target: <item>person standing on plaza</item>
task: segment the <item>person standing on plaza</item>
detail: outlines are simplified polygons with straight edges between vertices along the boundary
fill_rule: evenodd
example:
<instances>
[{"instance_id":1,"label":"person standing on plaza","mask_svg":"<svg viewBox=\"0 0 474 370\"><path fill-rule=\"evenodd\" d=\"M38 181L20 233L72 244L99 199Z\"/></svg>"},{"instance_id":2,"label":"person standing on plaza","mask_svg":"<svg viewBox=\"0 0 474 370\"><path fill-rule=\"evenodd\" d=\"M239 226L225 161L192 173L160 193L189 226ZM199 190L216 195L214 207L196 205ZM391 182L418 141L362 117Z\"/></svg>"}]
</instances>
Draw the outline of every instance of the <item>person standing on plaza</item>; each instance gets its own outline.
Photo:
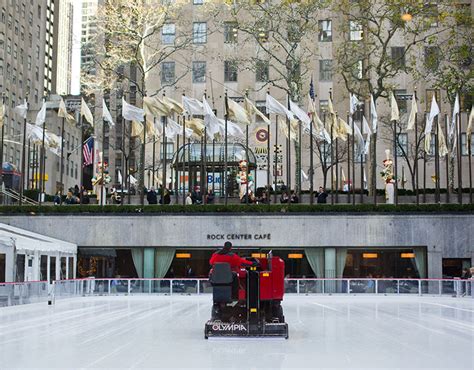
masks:
<instances>
[{"instance_id":1,"label":"person standing on plaza","mask_svg":"<svg viewBox=\"0 0 474 370\"><path fill-rule=\"evenodd\" d=\"M193 203L192 195L190 191L189 193L188 191L187 196L185 200L185 205L192 205Z\"/></svg>"},{"instance_id":2,"label":"person standing on plaza","mask_svg":"<svg viewBox=\"0 0 474 370\"><path fill-rule=\"evenodd\" d=\"M157 204L157 195L155 190L154 187L151 187L149 191L147 193L147 200L149 204Z\"/></svg>"},{"instance_id":3,"label":"person standing on plaza","mask_svg":"<svg viewBox=\"0 0 474 370\"><path fill-rule=\"evenodd\" d=\"M319 187L319 191L316 193L317 203L320 204L325 204L327 203L327 199L328 195L324 188L323 187Z\"/></svg>"}]
</instances>

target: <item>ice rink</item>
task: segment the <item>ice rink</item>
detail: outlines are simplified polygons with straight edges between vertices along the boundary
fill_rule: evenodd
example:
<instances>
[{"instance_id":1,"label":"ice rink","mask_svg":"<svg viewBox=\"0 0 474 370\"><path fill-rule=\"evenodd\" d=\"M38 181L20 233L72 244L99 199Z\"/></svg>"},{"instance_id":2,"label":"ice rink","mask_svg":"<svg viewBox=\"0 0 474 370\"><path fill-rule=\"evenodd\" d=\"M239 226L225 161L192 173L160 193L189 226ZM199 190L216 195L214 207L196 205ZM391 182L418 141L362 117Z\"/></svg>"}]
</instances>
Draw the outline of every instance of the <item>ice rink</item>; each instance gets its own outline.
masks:
<instances>
[{"instance_id":1,"label":"ice rink","mask_svg":"<svg viewBox=\"0 0 474 370\"><path fill-rule=\"evenodd\" d=\"M165 368L244 369L343 368L380 369L385 368L474 369L474 300L469 298L452 298L363 296L285 296L284 310L290 330L290 339L259 339L205 340L203 336L204 323L210 317L211 295L196 296L166 296L96 297L59 300L51 307L46 303L0 308L0 368L59 368L63 369L114 368Z\"/></svg>"}]
</instances>

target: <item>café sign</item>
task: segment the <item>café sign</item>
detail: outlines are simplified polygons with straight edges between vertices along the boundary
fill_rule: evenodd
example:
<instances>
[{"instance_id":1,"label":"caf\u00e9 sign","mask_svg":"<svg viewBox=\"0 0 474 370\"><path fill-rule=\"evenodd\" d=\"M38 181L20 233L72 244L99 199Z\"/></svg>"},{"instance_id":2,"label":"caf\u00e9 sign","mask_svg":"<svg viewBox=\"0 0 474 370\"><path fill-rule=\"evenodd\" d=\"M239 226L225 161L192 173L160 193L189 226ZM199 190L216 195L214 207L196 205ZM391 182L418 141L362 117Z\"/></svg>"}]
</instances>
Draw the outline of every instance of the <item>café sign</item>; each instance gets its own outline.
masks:
<instances>
[{"instance_id":1,"label":"caf\u00e9 sign","mask_svg":"<svg viewBox=\"0 0 474 370\"><path fill-rule=\"evenodd\" d=\"M271 240L271 233L267 233L247 234L246 233L240 234L234 233L231 233L227 234L207 234L207 240Z\"/></svg>"}]
</instances>

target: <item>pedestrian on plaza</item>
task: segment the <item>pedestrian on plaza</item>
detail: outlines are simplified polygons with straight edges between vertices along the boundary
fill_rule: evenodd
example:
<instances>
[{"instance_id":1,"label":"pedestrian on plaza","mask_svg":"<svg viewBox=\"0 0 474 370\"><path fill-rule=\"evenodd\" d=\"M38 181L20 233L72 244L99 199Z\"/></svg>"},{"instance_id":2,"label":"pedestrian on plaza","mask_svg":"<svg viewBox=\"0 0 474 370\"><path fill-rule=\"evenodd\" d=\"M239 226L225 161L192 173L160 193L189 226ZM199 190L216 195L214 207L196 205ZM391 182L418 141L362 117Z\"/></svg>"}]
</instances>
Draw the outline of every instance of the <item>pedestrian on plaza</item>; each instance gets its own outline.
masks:
<instances>
[{"instance_id":1,"label":"pedestrian on plaza","mask_svg":"<svg viewBox=\"0 0 474 370\"><path fill-rule=\"evenodd\" d=\"M185 200L185 205L191 205L193 204L192 193L190 192L188 192Z\"/></svg>"},{"instance_id":2,"label":"pedestrian on plaza","mask_svg":"<svg viewBox=\"0 0 474 370\"><path fill-rule=\"evenodd\" d=\"M62 201L61 196L61 191L58 191L54 197L54 205L61 205Z\"/></svg>"},{"instance_id":3,"label":"pedestrian on plaza","mask_svg":"<svg viewBox=\"0 0 474 370\"><path fill-rule=\"evenodd\" d=\"M154 187L151 187L149 191L147 193L147 198L148 204L157 204L157 195Z\"/></svg>"},{"instance_id":4,"label":"pedestrian on plaza","mask_svg":"<svg viewBox=\"0 0 474 370\"><path fill-rule=\"evenodd\" d=\"M202 204L202 196L200 188L198 185L196 185L192 194L193 205L194 204Z\"/></svg>"},{"instance_id":5,"label":"pedestrian on plaza","mask_svg":"<svg viewBox=\"0 0 474 370\"><path fill-rule=\"evenodd\" d=\"M295 191L292 191L290 199L290 202L294 204L299 203L299 198L296 193Z\"/></svg>"},{"instance_id":6,"label":"pedestrian on plaza","mask_svg":"<svg viewBox=\"0 0 474 370\"><path fill-rule=\"evenodd\" d=\"M87 190L83 190L82 195L82 204L90 204L90 198L88 194Z\"/></svg>"},{"instance_id":7,"label":"pedestrian on plaza","mask_svg":"<svg viewBox=\"0 0 474 370\"><path fill-rule=\"evenodd\" d=\"M214 202L215 196L213 191L211 190L213 189L208 189L208 193L206 195L206 204L213 204Z\"/></svg>"},{"instance_id":8,"label":"pedestrian on plaza","mask_svg":"<svg viewBox=\"0 0 474 370\"><path fill-rule=\"evenodd\" d=\"M324 188L320 186L319 189L319 190L315 195L317 199L317 203L320 204L325 204L327 203L327 199L328 195Z\"/></svg>"},{"instance_id":9,"label":"pedestrian on plaza","mask_svg":"<svg viewBox=\"0 0 474 370\"><path fill-rule=\"evenodd\" d=\"M468 268L465 268L462 270L461 279L469 279L471 278L471 274Z\"/></svg>"},{"instance_id":10,"label":"pedestrian on plaza","mask_svg":"<svg viewBox=\"0 0 474 370\"><path fill-rule=\"evenodd\" d=\"M80 196L80 192L79 187L77 184L74 187L73 191L73 195L77 198L81 197Z\"/></svg>"},{"instance_id":11,"label":"pedestrian on plaza","mask_svg":"<svg viewBox=\"0 0 474 370\"><path fill-rule=\"evenodd\" d=\"M71 190L70 189L67 193L64 203L69 205L78 204L77 199L73 194Z\"/></svg>"},{"instance_id":12,"label":"pedestrian on plaza","mask_svg":"<svg viewBox=\"0 0 474 370\"><path fill-rule=\"evenodd\" d=\"M287 192L286 191L281 194L280 201L282 204L287 203L288 203L289 196Z\"/></svg>"}]
</instances>

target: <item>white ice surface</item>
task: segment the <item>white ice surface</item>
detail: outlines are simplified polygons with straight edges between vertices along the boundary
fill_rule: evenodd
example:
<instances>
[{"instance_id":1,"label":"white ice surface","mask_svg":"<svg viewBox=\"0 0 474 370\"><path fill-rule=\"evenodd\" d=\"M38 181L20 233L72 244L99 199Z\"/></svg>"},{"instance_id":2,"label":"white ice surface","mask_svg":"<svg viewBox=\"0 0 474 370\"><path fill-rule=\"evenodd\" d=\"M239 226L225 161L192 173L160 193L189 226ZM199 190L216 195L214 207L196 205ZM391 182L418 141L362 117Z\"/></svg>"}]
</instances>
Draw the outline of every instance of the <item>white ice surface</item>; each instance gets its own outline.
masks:
<instances>
[{"instance_id":1,"label":"white ice surface","mask_svg":"<svg viewBox=\"0 0 474 370\"><path fill-rule=\"evenodd\" d=\"M290 340L270 340L248 339L210 341L203 338L204 323L210 316L211 295L199 296L150 296L78 298L56 301L56 305L48 307L46 303L0 308L0 368L55 368L68 369L91 368L166 368L244 369L343 368L380 369L385 368L474 369L474 299L413 297L309 296L285 296L284 311L290 332Z\"/></svg>"}]
</instances>

